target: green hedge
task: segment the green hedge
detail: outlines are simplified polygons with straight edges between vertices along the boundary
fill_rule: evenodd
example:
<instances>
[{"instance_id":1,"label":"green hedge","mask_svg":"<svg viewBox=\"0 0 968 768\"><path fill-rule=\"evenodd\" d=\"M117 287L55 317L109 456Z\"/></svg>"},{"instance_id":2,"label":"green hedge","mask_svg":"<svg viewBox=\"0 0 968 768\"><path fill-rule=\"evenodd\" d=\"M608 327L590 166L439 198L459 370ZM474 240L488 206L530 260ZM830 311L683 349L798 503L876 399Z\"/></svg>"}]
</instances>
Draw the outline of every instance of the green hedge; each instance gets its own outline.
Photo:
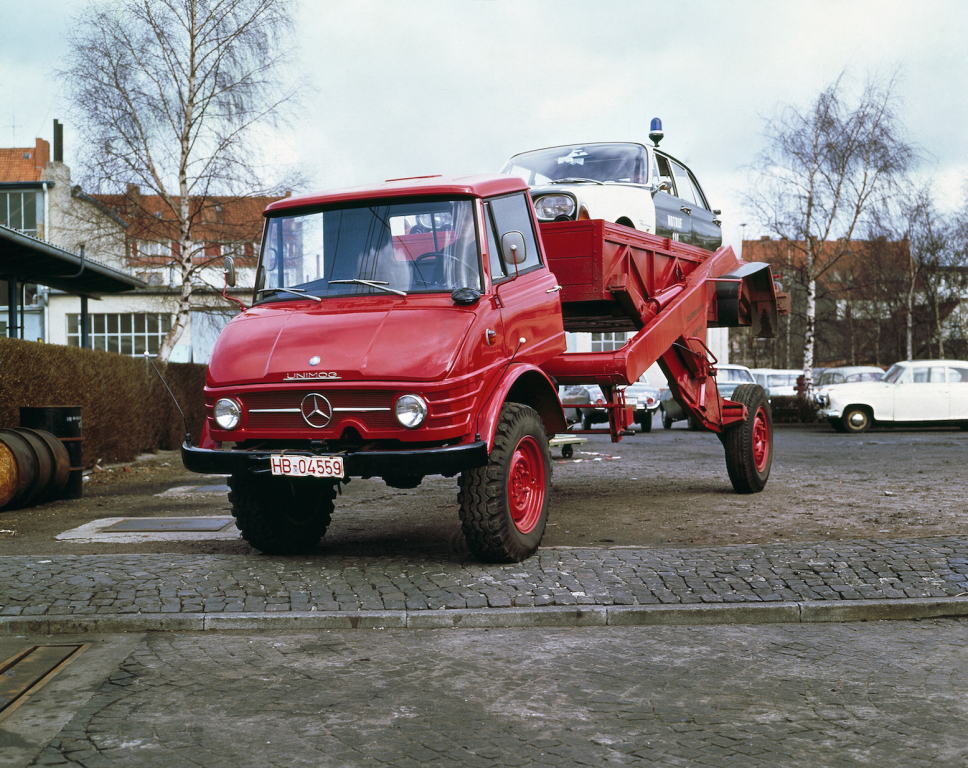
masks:
<instances>
[{"instance_id":1,"label":"green hedge","mask_svg":"<svg viewBox=\"0 0 968 768\"><path fill-rule=\"evenodd\" d=\"M99 459L106 463L128 461L145 452L179 448L184 436L184 424L168 393L147 360L108 352L32 342L0 337L0 428L19 427L19 407L24 406L46 407L81 406L85 466L93 466ZM197 364L170 364L159 367L185 413L193 439L197 444L204 418L203 391L206 366Z\"/></svg>"}]
</instances>

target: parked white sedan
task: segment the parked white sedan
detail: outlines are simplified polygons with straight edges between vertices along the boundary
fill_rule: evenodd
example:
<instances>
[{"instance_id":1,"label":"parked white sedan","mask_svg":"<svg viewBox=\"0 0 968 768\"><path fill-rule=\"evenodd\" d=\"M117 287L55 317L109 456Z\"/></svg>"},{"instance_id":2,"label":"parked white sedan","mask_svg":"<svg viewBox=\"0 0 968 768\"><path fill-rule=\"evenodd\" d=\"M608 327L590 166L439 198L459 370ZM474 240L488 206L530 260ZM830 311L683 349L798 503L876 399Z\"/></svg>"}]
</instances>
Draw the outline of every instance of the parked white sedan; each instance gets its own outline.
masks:
<instances>
[{"instance_id":1,"label":"parked white sedan","mask_svg":"<svg viewBox=\"0 0 968 768\"><path fill-rule=\"evenodd\" d=\"M927 424L950 423L960 425L962 429L968 429L968 361L946 360L916 360L895 363L880 381L838 384L819 396L820 414L838 431L856 433L865 432L873 423L888 423Z\"/></svg>"}]
</instances>

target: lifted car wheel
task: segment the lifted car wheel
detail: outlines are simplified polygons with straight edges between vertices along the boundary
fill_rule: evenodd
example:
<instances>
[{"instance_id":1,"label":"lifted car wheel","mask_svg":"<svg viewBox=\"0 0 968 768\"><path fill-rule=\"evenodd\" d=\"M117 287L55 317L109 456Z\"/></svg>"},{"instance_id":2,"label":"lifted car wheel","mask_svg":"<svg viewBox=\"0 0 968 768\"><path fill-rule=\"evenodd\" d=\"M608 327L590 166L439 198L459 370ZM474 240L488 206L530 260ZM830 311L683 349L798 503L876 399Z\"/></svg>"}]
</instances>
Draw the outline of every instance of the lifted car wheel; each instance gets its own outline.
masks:
<instances>
[{"instance_id":1,"label":"lifted car wheel","mask_svg":"<svg viewBox=\"0 0 968 768\"><path fill-rule=\"evenodd\" d=\"M336 482L310 479L251 475L246 472L231 475L229 500L243 539L255 548L266 554L285 555L310 552L324 535L331 520L336 492Z\"/></svg>"},{"instance_id":2,"label":"lifted car wheel","mask_svg":"<svg viewBox=\"0 0 968 768\"><path fill-rule=\"evenodd\" d=\"M845 431L849 433L859 434L868 430L872 422L871 414L865 409L857 406L851 406L844 410L842 417L842 423Z\"/></svg>"},{"instance_id":3,"label":"lifted car wheel","mask_svg":"<svg viewBox=\"0 0 968 768\"><path fill-rule=\"evenodd\" d=\"M460 491L458 496L463 533L470 549L480 559L493 562L520 562L534 553L539 545L547 523L551 476L551 462L548 442L542 421L535 410L523 404L506 403L502 409L487 466L465 471L460 476Z\"/></svg>"},{"instance_id":4,"label":"lifted car wheel","mask_svg":"<svg viewBox=\"0 0 968 768\"><path fill-rule=\"evenodd\" d=\"M725 449L727 469L734 490L739 493L756 493L762 491L766 484L771 471L773 438L772 417L769 402L762 387L755 384L744 384L737 386L730 399L747 406L747 418L743 423L732 427L723 433L722 439Z\"/></svg>"}]
</instances>

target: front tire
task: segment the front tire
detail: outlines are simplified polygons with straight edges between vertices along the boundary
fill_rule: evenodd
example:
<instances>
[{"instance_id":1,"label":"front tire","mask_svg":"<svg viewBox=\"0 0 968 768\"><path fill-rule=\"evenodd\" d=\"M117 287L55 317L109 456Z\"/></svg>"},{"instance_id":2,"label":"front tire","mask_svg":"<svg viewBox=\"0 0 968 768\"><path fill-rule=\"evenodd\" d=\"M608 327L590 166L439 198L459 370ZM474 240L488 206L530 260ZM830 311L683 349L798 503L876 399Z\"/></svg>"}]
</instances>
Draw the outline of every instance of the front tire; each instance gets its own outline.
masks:
<instances>
[{"instance_id":1,"label":"front tire","mask_svg":"<svg viewBox=\"0 0 968 768\"><path fill-rule=\"evenodd\" d=\"M238 472L229 479L230 492L228 497L243 539L264 554L275 555L305 554L313 550L325 533L331 520L336 492L336 482L310 479L252 475Z\"/></svg>"},{"instance_id":2,"label":"front tire","mask_svg":"<svg viewBox=\"0 0 968 768\"><path fill-rule=\"evenodd\" d=\"M458 497L463 532L471 552L480 559L491 562L519 562L531 556L538 548L547 524L551 479L551 462L548 441L543 424L537 412L528 406L516 403L506 403L502 408L487 466L461 472Z\"/></svg>"},{"instance_id":3,"label":"front tire","mask_svg":"<svg viewBox=\"0 0 968 768\"><path fill-rule=\"evenodd\" d=\"M673 420L671 416L667 415L664 409L662 409L662 424L664 429L669 430L673 427Z\"/></svg>"},{"instance_id":4,"label":"front tire","mask_svg":"<svg viewBox=\"0 0 968 768\"><path fill-rule=\"evenodd\" d=\"M850 406L843 411L842 418L843 427L845 431L852 434L859 434L867 431L870 427L872 422L872 418L869 412L864 408L857 406Z\"/></svg>"},{"instance_id":5,"label":"front tire","mask_svg":"<svg viewBox=\"0 0 968 768\"><path fill-rule=\"evenodd\" d=\"M736 493L756 493L762 491L768 480L772 464L773 442L772 416L769 402L762 387L755 384L744 384L737 386L730 399L747 406L747 417L744 423L732 427L723 433L722 438L725 449L727 472Z\"/></svg>"}]
</instances>

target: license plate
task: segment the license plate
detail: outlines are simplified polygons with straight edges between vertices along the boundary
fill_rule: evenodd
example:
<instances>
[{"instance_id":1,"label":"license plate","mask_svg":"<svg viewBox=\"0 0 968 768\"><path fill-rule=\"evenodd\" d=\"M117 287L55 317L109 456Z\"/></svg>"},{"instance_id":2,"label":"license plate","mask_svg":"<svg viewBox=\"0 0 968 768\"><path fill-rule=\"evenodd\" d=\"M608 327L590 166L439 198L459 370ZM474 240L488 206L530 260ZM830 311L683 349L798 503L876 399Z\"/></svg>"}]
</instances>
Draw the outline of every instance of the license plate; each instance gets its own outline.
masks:
<instances>
[{"instance_id":1,"label":"license plate","mask_svg":"<svg viewBox=\"0 0 968 768\"><path fill-rule=\"evenodd\" d=\"M343 478L344 474L343 458L339 456L329 456L325 457L276 455L270 455L271 474L275 475L295 477Z\"/></svg>"}]
</instances>

